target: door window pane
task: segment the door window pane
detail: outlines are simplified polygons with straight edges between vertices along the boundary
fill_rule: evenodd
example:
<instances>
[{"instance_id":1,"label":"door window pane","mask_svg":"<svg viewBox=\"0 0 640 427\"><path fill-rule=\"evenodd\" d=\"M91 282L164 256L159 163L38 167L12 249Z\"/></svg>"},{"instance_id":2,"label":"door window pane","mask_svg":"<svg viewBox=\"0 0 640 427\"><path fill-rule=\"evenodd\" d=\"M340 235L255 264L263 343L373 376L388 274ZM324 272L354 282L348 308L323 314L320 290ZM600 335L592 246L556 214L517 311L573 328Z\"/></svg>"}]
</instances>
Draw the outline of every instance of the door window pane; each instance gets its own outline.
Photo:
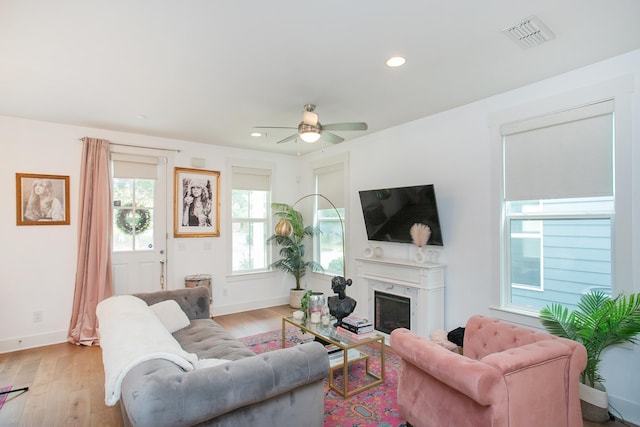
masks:
<instances>
[{"instance_id":1,"label":"door window pane","mask_svg":"<svg viewBox=\"0 0 640 427\"><path fill-rule=\"evenodd\" d=\"M154 195L155 180L123 178L113 178L113 251L137 251L152 250L154 246L153 235Z\"/></svg>"}]
</instances>

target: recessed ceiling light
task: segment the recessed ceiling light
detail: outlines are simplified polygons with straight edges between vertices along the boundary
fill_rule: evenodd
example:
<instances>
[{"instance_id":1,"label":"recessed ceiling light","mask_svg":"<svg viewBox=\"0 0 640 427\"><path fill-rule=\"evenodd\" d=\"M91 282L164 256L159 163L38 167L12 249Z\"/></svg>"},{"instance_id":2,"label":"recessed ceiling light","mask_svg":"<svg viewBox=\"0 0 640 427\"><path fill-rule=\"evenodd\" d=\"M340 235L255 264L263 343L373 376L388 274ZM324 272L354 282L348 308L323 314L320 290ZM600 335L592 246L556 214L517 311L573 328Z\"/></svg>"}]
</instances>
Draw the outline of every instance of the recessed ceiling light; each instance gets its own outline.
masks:
<instances>
[{"instance_id":1,"label":"recessed ceiling light","mask_svg":"<svg viewBox=\"0 0 640 427\"><path fill-rule=\"evenodd\" d=\"M143 114L140 114L136 115L137 120L138 119L143 120L147 119L147 116Z\"/></svg>"},{"instance_id":2,"label":"recessed ceiling light","mask_svg":"<svg viewBox=\"0 0 640 427\"><path fill-rule=\"evenodd\" d=\"M258 137L262 136L262 133L258 132L252 132L250 135L254 137Z\"/></svg>"},{"instance_id":3,"label":"recessed ceiling light","mask_svg":"<svg viewBox=\"0 0 640 427\"><path fill-rule=\"evenodd\" d=\"M392 68L399 67L405 64L406 60L404 57L398 56L397 56L389 58L386 62L387 66Z\"/></svg>"}]
</instances>

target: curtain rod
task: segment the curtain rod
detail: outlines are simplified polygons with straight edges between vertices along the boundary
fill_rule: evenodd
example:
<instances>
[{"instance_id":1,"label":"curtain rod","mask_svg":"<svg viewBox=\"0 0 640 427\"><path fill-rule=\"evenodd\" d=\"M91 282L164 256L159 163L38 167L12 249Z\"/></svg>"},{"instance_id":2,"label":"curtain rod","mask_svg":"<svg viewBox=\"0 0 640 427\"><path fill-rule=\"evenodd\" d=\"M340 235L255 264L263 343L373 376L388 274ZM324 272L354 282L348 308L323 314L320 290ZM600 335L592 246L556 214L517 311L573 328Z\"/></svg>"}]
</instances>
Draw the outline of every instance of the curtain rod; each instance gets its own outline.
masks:
<instances>
[{"instance_id":1,"label":"curtain rod","mask_svg":"<svg viewBox=\"0 0 640 427\"><path fill-rule=\"evenodd\" d=\"M128 144L109 141L110 145L124 146L128 147L149 149L165 151L170 151L179 153L182 151L178 149L162 148L160 148L147 146ZM82 137L79 141L83 141Z\"/></svg>"}]
</instances>

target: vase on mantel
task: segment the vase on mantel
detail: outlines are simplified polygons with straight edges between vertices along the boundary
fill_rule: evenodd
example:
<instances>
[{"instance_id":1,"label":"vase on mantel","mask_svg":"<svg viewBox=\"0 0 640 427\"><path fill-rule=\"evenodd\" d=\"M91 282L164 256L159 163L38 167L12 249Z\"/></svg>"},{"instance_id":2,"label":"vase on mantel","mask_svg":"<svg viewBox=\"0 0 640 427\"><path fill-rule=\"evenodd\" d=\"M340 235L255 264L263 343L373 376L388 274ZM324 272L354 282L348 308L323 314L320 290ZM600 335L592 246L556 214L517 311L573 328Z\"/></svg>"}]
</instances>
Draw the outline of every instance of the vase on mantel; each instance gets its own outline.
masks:
<instances>
[{"instance_id":1,"label":"vase on mantel","mask_svg":"<svg viewBox=\"0 0 640 427\"><path fill-rule=\"evenodd\" d=\"M414 261L417 263L425 263L427 257L423 250L424 249L420 246L418 246L414 255Z\"/></svg>"}]
</instances>

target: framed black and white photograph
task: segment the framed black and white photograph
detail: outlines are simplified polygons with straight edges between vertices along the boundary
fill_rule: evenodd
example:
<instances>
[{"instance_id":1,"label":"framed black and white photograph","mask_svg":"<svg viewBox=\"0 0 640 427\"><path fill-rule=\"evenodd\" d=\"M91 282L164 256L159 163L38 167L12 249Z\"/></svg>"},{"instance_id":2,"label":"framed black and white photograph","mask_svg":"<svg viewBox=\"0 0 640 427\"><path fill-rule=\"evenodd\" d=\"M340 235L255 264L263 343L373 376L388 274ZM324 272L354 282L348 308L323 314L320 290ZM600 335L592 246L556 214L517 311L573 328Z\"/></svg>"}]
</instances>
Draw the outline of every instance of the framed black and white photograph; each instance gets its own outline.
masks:
<instances>
[{"instance_id":1,"label":"framed black and white photograph","mask_svg":"<svg viewBox=\"0 0 640 427\"><path fill-rule=\"evenodd\" d=\"M220 172L197 169L183 168L175 168L174 207L174 237L216 237L220 236L219 225L219 190Z\"/></svg>"},{"instance_id":2,"label":"framed black and white photograph","mask_svg":"<svg viewBox=\"0 0 640 427\"><path fill-rule=\"evenodd\" d=\"M36 174L16 173L16 209L17 225L70 225L69 204L69 176Z\"/></svg>"}]
</instances>

